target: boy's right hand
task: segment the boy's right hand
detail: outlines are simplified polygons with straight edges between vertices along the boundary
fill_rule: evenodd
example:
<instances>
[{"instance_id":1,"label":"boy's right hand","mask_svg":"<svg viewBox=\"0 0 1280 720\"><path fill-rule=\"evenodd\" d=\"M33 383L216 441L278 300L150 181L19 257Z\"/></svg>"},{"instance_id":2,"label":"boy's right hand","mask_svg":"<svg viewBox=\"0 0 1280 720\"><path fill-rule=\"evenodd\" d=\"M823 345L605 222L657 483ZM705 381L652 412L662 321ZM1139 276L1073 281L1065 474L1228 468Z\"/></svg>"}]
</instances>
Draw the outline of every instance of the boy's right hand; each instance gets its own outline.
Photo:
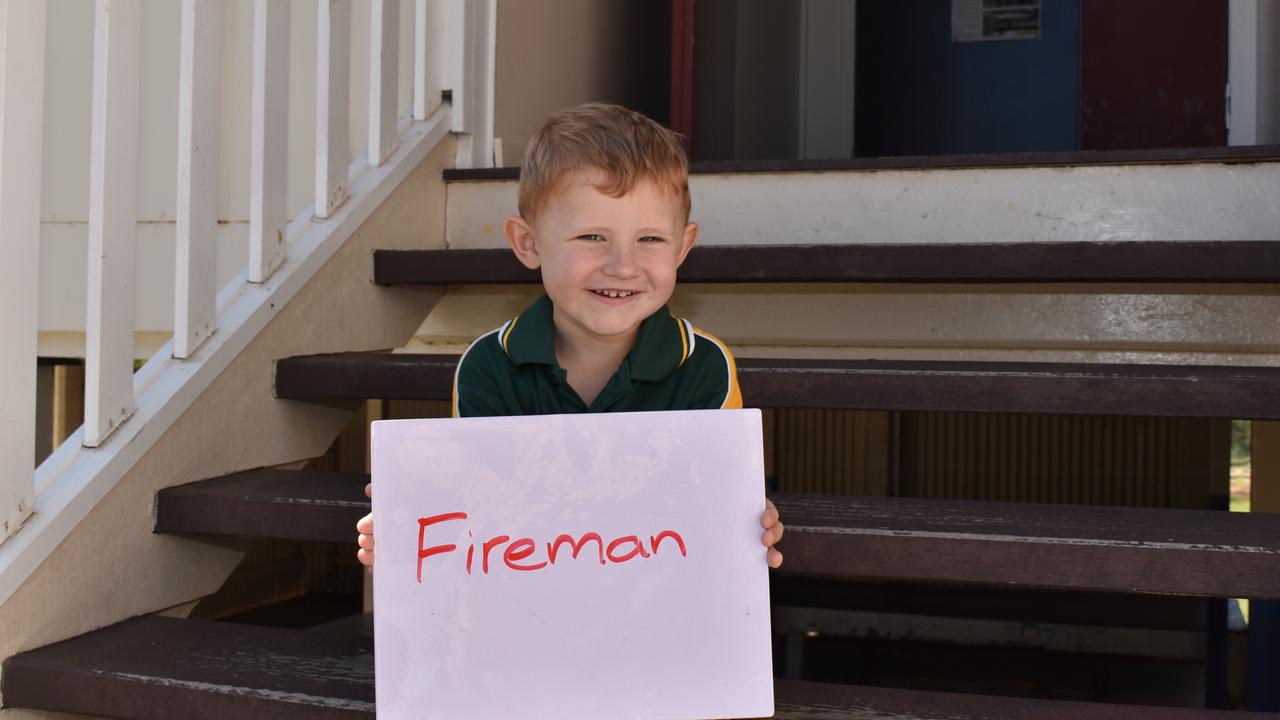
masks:
<instances>
[{"instance_id":1,"label":"boy's right hand","mask_svg":"<svg viewBox=\"0 0 1280 720\"><path fill-rule=\"evenodd\" d=\"M357 554L358 561L365 566L372 567L374 562L374 537L373 516L371 512L359 520L356 525L357 532L359 533L357 543L359 547ZM372 485L366 483L365 493L371 500Z\"/></svg>"}]
</instances>

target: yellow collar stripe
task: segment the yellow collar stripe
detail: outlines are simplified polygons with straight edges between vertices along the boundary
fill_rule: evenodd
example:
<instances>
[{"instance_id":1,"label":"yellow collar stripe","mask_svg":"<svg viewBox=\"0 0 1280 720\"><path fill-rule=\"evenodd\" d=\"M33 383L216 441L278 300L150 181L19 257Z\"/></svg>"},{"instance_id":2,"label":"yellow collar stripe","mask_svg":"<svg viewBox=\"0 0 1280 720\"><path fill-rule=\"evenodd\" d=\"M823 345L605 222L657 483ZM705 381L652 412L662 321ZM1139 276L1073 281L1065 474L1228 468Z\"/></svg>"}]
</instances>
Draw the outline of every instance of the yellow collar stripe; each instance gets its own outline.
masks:
<instances>
[{"instance_id":1,"label":"yellow collar stripe","mask_svg":"<svg viewBox=\"0 0 1280 720\"><path fill-rule=\"evenodd\" d=\"M512 320L507 327L506 332L502 335L501 343L503 350L509 354L508 343L509 338L519 319L519 316L518 316Z\"/></svg>"},{"instance_id":2,"label":"yellow collar stripe","mask_svg":"<svg viewBox=\"0 0 1280 720\"><path fill-rule=\"evenodd\" d=\"M679 364L680 366L688 358L689 352L689 345L685 323L680 318L673 318L678 328L682 344L682 355Z\"/></svg>"}]
</instances>

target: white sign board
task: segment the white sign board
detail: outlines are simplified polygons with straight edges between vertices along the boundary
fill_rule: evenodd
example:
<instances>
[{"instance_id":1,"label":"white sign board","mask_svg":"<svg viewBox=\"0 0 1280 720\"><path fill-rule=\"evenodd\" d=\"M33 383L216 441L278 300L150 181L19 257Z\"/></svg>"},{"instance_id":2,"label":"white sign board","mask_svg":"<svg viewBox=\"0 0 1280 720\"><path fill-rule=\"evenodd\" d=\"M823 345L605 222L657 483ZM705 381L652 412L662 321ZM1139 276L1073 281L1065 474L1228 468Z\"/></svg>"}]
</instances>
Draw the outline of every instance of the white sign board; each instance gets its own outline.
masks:
<instances>
[{"instance_id":1,"label":"white sign board","mask_svg":"<svg viewBox=\"0 0 1280 720\"><path fill-rule=\"evenodd\" d=\"M381 720L408 718L692 718L772 716L773 696L766 550L761 542L764 490L760 416L757 410L698 411L390 421L373 422L372 448L376 558L374 580L376 698Z\"/></svg>"}]
</instances>

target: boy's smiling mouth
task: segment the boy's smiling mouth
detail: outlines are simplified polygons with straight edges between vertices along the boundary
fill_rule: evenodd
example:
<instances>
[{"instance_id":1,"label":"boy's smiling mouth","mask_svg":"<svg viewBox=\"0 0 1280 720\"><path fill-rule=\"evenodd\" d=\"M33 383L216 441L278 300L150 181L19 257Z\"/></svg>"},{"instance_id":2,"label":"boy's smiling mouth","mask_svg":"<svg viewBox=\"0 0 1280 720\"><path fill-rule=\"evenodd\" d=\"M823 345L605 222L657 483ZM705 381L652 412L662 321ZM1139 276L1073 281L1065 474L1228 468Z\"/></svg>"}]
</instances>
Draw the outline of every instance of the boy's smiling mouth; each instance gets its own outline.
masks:
<instances>
[{"instance_id":1,"label":"boy's smiling mouth","mask_svg":"<svg viewBox=\"0 0 1280 720\"><path fill-rule=\"evenodd\" d=\"M590 292L598 296L613 299L624 299L639 294L640 291L634 290L600 289L591 289Z\"/></svg>"}]
</instances>

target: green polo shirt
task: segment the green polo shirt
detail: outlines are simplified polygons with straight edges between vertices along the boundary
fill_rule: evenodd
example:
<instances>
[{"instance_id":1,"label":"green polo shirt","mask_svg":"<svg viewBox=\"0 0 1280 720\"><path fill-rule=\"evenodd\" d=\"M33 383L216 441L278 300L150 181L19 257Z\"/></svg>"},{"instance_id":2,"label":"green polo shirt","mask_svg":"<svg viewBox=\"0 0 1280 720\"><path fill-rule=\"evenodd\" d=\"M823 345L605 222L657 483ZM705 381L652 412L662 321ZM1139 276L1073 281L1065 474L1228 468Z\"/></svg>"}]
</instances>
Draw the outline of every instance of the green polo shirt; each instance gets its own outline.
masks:
<instances>
[{"instance_id":1,"label":"green polo shirt","mask_svg":"<svg viewBox=\"0 0 1280 720\"><path fill-rule=\"evenodd\" d=\"M729 408L742 408L733 356L719 339L694 327L689 321L674 317L665 305L641 323L634 347L589 407L568 383L565 370L556 361L554 344L553 303L545 294L515 318L474 341L462 357L454 376L453 415L458 417Z\"/></svg>"}]
</instances>

